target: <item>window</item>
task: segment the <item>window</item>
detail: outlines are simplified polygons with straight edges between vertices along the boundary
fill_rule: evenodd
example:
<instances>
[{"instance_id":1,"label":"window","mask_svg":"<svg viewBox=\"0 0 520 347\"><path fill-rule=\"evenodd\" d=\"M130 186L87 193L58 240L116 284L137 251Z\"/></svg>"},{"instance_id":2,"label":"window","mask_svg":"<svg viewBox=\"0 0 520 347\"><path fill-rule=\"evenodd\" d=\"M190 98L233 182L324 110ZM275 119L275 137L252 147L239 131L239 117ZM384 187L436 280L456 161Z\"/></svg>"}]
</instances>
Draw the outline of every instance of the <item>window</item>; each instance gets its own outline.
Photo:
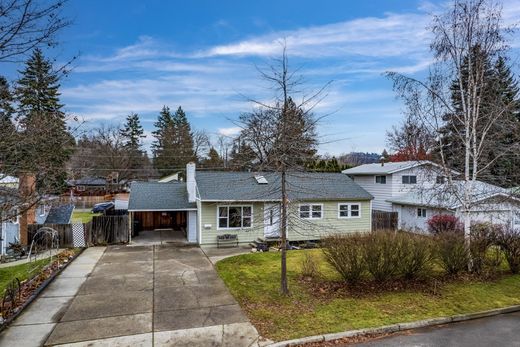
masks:
<instances>
[{"instance_id":1,"label":"window","mask_svg":"<svg viewBox=\"0 0 520 347\"><path fill-rule=\"evenodd\" d=\"M252 206L219 206L218 211L218 229L225 229L248 228L252 226Z\"/></svg>"},{"instance_id":2,"label":"window","mask_svg":"<svg viewBox=\"0 0 520 347\"><path fill-rule=\"evenodd\" d=\"M77 186L77 191L85 191L86 189L86 187L81 185L79 186Z\"/></svg>"},{"instance_id":3,"label":"window","mask_svg":"<svg viewBox=\"0 0 520 347\"><path fill-rule=\"evenodd\" d=\"M426 210L425 208L418 208L417 211L417 216L422 218L426 218L427 215Z\"/></svg>"},{"instance_id":4,"label":"window","mask_svg":"<svg viewBox=\"0 0 520 347\"><path fill-rule=\"evenodd\" d=\"M322 217L322 205L320 204L304 204L299 206L299 214L300 218L305 219L321 219Z\"/></svg>"},{"instance_id":5,"label":"window","mask_svg":"<svg viewBox=\"0 0 520 347\"><path fill-rule=\"evenodd\" d=\"M439 184L444 184L446 181L446 177L444 176L437 176L436 179L436 183Z\"/></svg>"},{"instance_id":6,"label":"window","mask_svg":"<svg viewBox=\"0 0 520 347\"><path fill-rule=\"evenodd\" d=\"M413 176L409 175L403 175L402 178L402 183L405 184L416 184L417 182L417 178L414 174Z\"/></svg>"},{"instance_id":7,"label":"window","mask_svg":"<svg viewBox=\"0 0 520 347\"><path fill-rule=\"evenodd\" d=\"M386 176L375 176L375 182L379 184L386 184Z\"/></svg>"},{"instance_id":8,"label":"window","mask_svg":"<svg viewBox=\"0 0 520 347\"><path fill-rule=\"evenodd\" d=\"M341 203L339 204L338 205L338 218L356 218L360 217L360 204L353 204Z\"/></svg>"}]
</instances>

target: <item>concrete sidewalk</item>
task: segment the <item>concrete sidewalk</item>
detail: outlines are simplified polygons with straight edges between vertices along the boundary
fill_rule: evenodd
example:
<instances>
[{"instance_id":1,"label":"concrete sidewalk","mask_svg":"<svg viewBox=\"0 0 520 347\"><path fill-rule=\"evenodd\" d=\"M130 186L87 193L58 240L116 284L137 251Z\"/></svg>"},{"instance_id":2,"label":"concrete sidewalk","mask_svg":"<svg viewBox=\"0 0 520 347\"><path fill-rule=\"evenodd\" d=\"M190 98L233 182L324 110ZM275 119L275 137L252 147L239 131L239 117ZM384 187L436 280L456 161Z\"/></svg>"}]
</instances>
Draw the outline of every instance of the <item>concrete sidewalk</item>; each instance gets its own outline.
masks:
<instances>
[{"instance_id":1,"label":"concrete sidewalk","mask_svg":"<svg viewBox=\"0 0 520 347\"><path fill-rule=\"evenodd\" d=\"M172 245L154 246L112 246L107 249L94 270L77 294L46 341L44 345L92 346L257 346L261 344L257 331L250 323L215 271L210 261L198 247L180 247Z\"/></svg>"},{"instance_id":2,"label":"concrete sidewalk","mask_svg":"<svg viewBox=\"0 0 520 347\"><path fill-rule=\"evenodd\" d=\"M86 280L88 275L93 271L98 261L105 251L105 247L96 247L87 249L81 254L59 275L55 279L25 311L5 330L0 335L0 346L35 347L43 345L43 344L56 325L81 286Z\"/></svg>"}]
</instances>

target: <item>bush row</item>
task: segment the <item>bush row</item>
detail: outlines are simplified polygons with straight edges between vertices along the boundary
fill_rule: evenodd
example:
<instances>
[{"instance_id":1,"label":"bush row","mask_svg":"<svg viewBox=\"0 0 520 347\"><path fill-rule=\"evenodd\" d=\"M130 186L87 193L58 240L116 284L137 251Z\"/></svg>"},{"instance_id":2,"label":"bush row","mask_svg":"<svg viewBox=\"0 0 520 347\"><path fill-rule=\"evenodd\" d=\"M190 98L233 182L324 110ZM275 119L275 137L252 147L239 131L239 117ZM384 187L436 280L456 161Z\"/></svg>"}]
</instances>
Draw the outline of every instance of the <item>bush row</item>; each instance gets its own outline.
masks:
<instances>
[{"instance_id":1,"label":"bush row","mask_svg":"<svg viewBox=\"0 0 520 347\"><path fill-rule=\"evenodd\" d=\"M463 233L456 231L441 231L432 236L414 234L406 232L378 232L363 234L338 235L325 238L322 243L326 260L331 264L348 283L354 284L369 274L377 282L400 278L408 280L417 278L431 274L435 266L440 266L446 274L455 275L468 270L478 274L485 274L496 271L505 257L512 273L517 273L520 269L520 232L500 229L488 224L480 224L472 226L469 250L466 246Z\"/></svg>"}]
</instances>

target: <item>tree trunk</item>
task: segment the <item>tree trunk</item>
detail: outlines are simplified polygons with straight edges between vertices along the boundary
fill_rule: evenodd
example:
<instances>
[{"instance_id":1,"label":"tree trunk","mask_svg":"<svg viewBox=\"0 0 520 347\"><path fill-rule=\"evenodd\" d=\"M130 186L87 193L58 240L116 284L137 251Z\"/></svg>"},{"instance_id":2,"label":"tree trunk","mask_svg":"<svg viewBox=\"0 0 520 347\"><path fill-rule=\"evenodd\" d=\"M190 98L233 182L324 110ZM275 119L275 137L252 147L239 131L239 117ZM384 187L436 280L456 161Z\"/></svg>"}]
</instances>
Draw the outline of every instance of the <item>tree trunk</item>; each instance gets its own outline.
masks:
<instances>
[{"instance_id":1,"label":"tree trunk","mask_svg":"<svg viewBox=\"0 0 520 347\"><path fill-rule=\"evenodd\" d=\"M281 290L282 294L287 295L289 294L287 279L287 264L286 259L287 247L287 202L286 179L286 172L284 167L281 173L281 190L282 194L281 217Z\"/></svg>"}]
</instances>

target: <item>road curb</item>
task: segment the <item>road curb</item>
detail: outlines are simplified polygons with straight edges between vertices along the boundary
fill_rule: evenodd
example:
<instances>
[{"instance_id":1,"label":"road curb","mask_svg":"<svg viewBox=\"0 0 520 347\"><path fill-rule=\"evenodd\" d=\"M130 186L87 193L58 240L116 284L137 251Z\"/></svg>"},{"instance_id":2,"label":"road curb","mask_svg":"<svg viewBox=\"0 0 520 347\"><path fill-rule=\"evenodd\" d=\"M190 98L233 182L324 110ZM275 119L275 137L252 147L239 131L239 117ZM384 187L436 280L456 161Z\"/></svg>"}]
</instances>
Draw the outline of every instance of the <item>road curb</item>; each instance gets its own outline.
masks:
<instances>
[{"instance_id":1,"label":"road curb","mask_svg":"<svg viewBox=\"0 0 520 347\"><path fill-rule=\"evenodd\" d=\"M337 333L318 335L278 342L268 345L270 347L283 347L315 342L331 341L343 338L394 333L399 331L403 331L420 328L471 320L520 311L520 304L508 307L483 311L473 313L456 315L452 316L421 320L413 322L399 323L380 327L346 331Z\"/></svg>"}]
</instances>

